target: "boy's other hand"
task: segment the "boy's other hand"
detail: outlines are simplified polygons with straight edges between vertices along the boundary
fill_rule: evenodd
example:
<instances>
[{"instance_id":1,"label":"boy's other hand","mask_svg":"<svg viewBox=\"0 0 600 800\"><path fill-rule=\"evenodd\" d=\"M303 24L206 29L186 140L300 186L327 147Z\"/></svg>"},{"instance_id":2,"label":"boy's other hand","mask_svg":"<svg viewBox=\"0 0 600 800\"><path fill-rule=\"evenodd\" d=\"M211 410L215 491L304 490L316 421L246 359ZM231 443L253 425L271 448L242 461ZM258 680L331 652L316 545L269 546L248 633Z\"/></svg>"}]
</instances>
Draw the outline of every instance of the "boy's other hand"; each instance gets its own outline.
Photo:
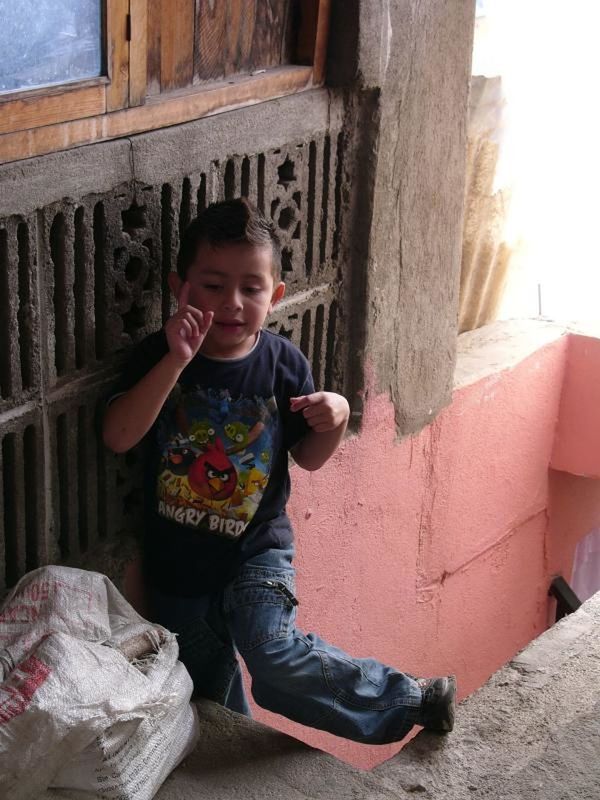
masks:
<instances>
[{"instance_id":1,"label":"boy's other hand","mask_svg":"<svg viewBox=\"0 0 600 800\"><path fill-rule=\"evenodd\" d=\"M190 285L187 281L182 284L178 297L178 308L176 312L166 323L164 327L170 353L180 367L184 367L191 361L198 351L202 344L211 325L214 316L213 312L203 312L188 303L189 297Z\"/></svg>"},{"instance_id":2,"label":"boy's other hand","mask_svg":"<svg viewBox=\"0 0 600 800\"><path fill-rule=\"evenodd\" d=\"M335 393L322 391L300 397L290 399L290 407L292 412L302 412L308 424L315 432L320 433L334 430L347 423L350 413L349 404L345 397Z\"/></svg>"}]
</instances>

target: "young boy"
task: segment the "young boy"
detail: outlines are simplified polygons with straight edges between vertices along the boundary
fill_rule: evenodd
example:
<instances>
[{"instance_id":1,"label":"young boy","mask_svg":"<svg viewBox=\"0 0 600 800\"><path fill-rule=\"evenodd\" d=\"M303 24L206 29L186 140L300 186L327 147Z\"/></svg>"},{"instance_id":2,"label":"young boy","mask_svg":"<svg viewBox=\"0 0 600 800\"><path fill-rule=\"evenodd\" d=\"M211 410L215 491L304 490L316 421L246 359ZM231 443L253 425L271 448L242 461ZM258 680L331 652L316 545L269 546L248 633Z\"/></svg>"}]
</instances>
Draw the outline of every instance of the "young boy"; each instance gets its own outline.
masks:
<instances>
[{"instance_id":1,"label":"young boy","mask_svg":"<svg viewBox=\"0 0 600 800\"><path fill-rule=\"evenodd\" d=\"M252 679L252 692L257 704L301 723L361 742L385 743L402 739L415 723L437 731L450 731L454 723L455 678L417 679L370 659L354 659L312 634L305 635L295 628L296 604L293 566L293 533L285 509L289 493L288 452L302 469L317 470L331 457L344 436L350 412L346 398L331 392L315 391L308 361L288 340L262 328L265 318L286 291L281 278L281 248L272 224L244 198L210 205L187 229L181 243L176 272L170 273L169 284L179 306L162 330L141 342L104 415L104 441L114 452L125 452L143 440L145 450L145 572L154 620L179 634L180 656L193 678L196 695L211 698L238 712L249 714L236 653L242 654Z\"/></svg>"}]
</instances>

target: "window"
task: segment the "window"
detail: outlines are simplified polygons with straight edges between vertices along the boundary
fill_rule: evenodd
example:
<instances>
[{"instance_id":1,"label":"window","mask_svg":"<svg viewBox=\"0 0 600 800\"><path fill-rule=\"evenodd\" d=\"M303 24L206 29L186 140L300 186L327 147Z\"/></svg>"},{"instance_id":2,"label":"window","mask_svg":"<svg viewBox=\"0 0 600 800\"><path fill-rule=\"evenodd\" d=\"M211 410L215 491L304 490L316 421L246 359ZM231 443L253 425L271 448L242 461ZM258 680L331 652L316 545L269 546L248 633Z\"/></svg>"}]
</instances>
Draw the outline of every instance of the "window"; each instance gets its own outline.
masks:
<instances>
[{"instance_id":1,"label":"window","mask_svg":"<svg viewBox=\"0 0 600 800\"><path fill-rule=\"evenodd\" d=\"M224 110L293 93L323 84L330 0L36 0L0 0L3 29L0 33L0 163L184 122Z\"/></svg>"},{"instance_id":2,"label":"window","mask_svg":"<svg viewBox=\"0 0 600 800\"><path fill-rule=\"evenodd\" d=\"M54 84L64 84L72 81L100 77L102 70L102 0L11 0L1 0L0 5L0 54L0 92L37 88Z\"/></svg>"}]
</instances>

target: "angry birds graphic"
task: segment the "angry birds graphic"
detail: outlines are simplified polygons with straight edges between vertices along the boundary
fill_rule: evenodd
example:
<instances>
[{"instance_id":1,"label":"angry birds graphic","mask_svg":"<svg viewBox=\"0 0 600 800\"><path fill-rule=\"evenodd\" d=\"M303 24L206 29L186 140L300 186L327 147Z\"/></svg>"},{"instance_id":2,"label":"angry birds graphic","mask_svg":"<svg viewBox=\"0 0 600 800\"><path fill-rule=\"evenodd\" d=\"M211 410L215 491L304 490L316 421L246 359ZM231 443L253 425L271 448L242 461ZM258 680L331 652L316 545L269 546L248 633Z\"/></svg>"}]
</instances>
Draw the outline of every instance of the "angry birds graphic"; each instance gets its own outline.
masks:
<instances>
[{"instance_id":1,"label":"angry birds graphic","mask_svg":"<svg viewBox=\"0 0 600 800\"><path fill-rule=\"evenodd\" d=\"M157 489L158 514L188 527L230 538L239 537L255 515L268 484L273 459L274 433L277 428L277 405L274 398L264 398L257 396L232 398L227 390L216 390L196 385L191 385L172 395L170 404L158 421L158 438L161 449L161 458Z\"/></svg>"},{"instance_id":2,"label":"angry birds graphic","mask_svg":"<svg viewBox=\"0 0 600 800\"><path fill-rule=\"evenodd\" d=\"M188 471L188 481L192 490L198 495L209 500L224 500L230 497L235 490L237 483L237 474L234 466L226 454L221 440L217 438L214 444L208 445L203 454L196 458Z\"/></svg>"},{"instance_id":3,"label":"angry birds graphic","mask_svg":"<svg viewBox=\"0 0 600 800\"><path fill-rule=\"evenodd\" d=\"M255 493L264 491L268 481L268 475L266 475L259 470L253 467L244 476L240 482L243 492L246 497L251 496Z\"/></svg>"},{"instance_id":4,"label":"angry birds graphic","mask_svg":"<svg viewBox=\"0 0 600 800\"><path fill-rule=\"evenodd\" d=\"M189 468L196 458L196 454L189 446L176 444L167 448L166 455L163 460L165 468L169 470L174 475L181 476L187 474Z\"/></svg>"},{"instance_id":5,"label":"angry birds graphic","mask_svg":"<svg viewBox=\"0 0 600 800\"><path fill-rule=\"evenodd\" d=\"M190 442L199 447L208 443L214 443L216 430L209 420L202 420L193 423L189 428L188 437Z\"/></svg>"},{"instance_id":6,"label":"angry birds graphic","mask_svg":"<svg viewBox=\"0 0 600 800\"><path fill-rule=\"evenodd\" d=\"M250 427L242 422L236 421L225 425L224 430L227 437L237 445L242 447L246 447L250 441L249 436Z\"/></svg>"}]
</instances>

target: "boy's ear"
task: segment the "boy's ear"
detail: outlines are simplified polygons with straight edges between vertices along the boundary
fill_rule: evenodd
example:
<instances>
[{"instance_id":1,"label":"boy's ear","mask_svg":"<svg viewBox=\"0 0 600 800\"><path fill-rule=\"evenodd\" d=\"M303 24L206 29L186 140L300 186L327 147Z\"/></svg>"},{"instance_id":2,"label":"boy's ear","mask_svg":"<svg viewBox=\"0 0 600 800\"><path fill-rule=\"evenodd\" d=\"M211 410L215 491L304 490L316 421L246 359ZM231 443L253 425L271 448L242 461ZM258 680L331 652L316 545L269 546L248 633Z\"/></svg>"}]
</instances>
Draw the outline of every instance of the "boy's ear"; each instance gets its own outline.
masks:
<instances>
[{"instance_id":1,"label":"boy's ear","mask_svg":"<svg viewBox=\"0 0 600 800\"><path fill-rule=\"evenodd\" d=\"M284 296L286 287L284 282L279 282L275 288L272 295L269 311L271 311L273 308Z\"/></svg>"},{"instance_id":2,"label":"boy's ear","mask_svg":"<svg viewBox=\"0 0 600 800\"><path fill-rule=\"evenodd\" d=\"M177 272L172 271L169 272L167 280L170 288L176 300L178 299L179 295L182 286L182 282Z\"/></svg>"}]
</instances>

